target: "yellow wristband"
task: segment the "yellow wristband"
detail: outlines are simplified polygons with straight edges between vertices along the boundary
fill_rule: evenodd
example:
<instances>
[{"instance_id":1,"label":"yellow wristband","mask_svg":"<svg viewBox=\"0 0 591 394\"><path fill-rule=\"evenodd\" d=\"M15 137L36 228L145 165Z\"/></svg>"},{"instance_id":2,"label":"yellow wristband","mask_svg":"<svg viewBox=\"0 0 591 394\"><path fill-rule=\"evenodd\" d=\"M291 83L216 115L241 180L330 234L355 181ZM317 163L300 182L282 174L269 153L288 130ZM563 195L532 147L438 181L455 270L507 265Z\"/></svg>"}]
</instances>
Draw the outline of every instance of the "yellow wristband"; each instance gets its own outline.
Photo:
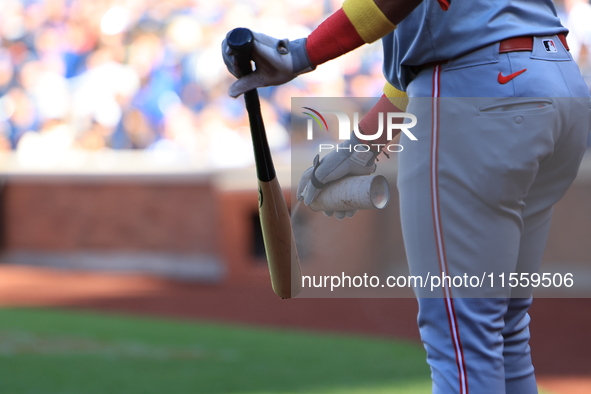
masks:
<instances>
[{"instance_id":1,"label":"yellow wristband","mask_svg":"<svg viewBox=\"0 0 591 394\"><path fill-rule=\"evenodd\" d=\"M386 83L383 90L384 94L388 97L392 104L402 111L406 111L408 103L408 97L406 93L397 89L389 83Z\"/></svg>"},{"instance_id":2,"label":"yellow wristband","mask_svg":"<svg viewBox=\"0 0 591 394\"><path fill-rule=\"evenodd\" d=\"M383 13L373 0L345 0L342 6L343 10L355 28L359 35L365 43L371 43L393 31L396 27Z\"/></svg>"}]
</instances>

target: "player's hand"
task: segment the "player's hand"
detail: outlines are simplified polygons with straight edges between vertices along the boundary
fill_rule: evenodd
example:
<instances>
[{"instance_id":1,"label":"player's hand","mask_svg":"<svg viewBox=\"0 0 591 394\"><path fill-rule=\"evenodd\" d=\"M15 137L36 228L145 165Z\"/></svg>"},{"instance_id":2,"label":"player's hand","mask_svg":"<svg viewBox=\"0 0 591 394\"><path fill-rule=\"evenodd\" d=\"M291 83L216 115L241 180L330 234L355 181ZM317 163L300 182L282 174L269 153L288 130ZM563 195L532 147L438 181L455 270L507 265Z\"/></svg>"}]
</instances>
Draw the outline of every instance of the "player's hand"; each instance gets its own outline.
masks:
<instances>
[{"instance_id":1,"label":"player's hand","mask_svg":"<svg viewBox=\"0 0 591 394\"><path fill-rule=\"evenodd\" d=\"M345 141L340 144L338 150L333 150L321 160L319 160L319 154L315 157L313 166L307 169L303 174L298 186L296 195L300 201L303 200L306 205L310 205L320 193L323 187L327 186L331 182L349 176L359 176L372 174L376 168L375 159L378 153L373 151L365 152L354 152L354 146L361 143L352 132L350 140ZM328 218L334 214L336 218L341 219L347 217L351 217L358 211L353 210L349 211L323 212Z\"/></svg>"},{"instance_id":2,"label":"player's hand","mask_svg":"<svg viewBox=\"0 0 591 394\"><path fill-rule=\"evenodd\" d=\"M239 79L230 86L229 95L235 97L255 88L283 84L293 79L300 74L314 70L311 64L306 49L306 38L290 41L286 39L279 40L260 33L253 32L254 42L252 57L256 65L256 71L242 78L235 57L227 42L227 37L222 43L222 52L225 64L230 72Z\"/></svg>"}]
</instances>

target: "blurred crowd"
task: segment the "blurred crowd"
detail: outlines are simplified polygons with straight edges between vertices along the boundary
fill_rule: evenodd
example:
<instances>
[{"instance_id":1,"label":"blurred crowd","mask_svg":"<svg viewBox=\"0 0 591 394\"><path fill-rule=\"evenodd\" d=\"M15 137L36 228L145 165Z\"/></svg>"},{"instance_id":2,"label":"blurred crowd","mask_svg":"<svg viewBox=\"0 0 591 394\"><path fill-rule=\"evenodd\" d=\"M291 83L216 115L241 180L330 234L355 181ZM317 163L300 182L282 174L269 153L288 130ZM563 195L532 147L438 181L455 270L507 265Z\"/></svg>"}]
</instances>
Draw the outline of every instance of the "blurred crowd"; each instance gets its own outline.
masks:
<instances>
[{"instance_id":1,"label":"blurred crowd","mask_svg":"<svg viewBox=\"0 0 591 394\"><path fill-rule=\"evenodd\" d=\"M243 101L227 97L227 89L234 78L226 70L221 56L220 45L227 32L234 27L243 26L292 39L307 35L325 16L340 6L340 2L302 0L295 2L263 0L237 1L217 0L0 0L0 151L14 150L24 162L36 162L60 157L69 150L142 149L163 151L180 160L188 156L195 158L204 166L213 168L251 164L252 156L250 149L244 149L250 138ZM274 151L289 148L288 128L291 96L334 96L350 95L378 96L382 85L379 47L373 46L352 54L286 86L261 90L262 107L270 142Z\"/></svg>"},{"instance_id":2,"label":"blurred crowd","mask_svg":"<svg viewBox=\"0 0 591 394\"><path fill-rule=\"evenodd\" d=\"M583 74L586 78L588 85L591 81L591 44L591 5L588 0L557 0L558 13L564 25L569 29L568 40L570 52L574 59L579 65Z\"/></svg>"},{"instance_id":3,"label":"blurred crowd","mask_svg":"<svg viewBox=\"0 0 591 394\"><path fill-rule=\"evenodd\" d=\"M75 150L143 149L165 152L176 158L191 157L207 168L249 165L253 159L249 149L244 149L250 138L243 102L228 97L226 91L233 78L226 70L221 56L220 45L227 32L237 26L249 27L276 37L297 38L307 35L322 19L342 5L340 0L312 1L224 0L0 0L0 151L16 150L18 158L31 163L62 157L64 153ZM284 86L261 90L263 114L272 149L278 151L289 149L289 116L292 96L341 96L378 97L383 86L380 43L353 52L326 64ZM591 65L589 19L568 18L568 12L578 6L578 16L588 0L566 0L559 5L571 24L581 31L577 55L587 66Z\"/></svg>"}]
</instances>

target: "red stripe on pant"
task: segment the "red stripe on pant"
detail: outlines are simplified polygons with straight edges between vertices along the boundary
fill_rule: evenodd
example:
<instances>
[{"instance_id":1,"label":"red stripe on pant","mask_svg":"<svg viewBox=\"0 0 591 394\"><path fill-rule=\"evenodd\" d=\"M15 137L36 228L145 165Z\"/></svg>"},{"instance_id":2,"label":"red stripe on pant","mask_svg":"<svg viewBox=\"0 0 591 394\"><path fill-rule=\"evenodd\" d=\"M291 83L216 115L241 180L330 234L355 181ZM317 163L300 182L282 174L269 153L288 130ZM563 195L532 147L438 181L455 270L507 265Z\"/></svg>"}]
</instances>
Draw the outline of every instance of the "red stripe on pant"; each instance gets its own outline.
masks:
<instances>
[{"instance_id":1,"label":"red stripe on pant","mask_svg":"<svg viewBox=\"0 0 591 394\"><path fill-rule=\"evenodd\" d=\"M445 245L441 220L439 193L438 174L439 122L440 118L439 112L441 65L436 65L433 70L432 83L432 130L430 166L431 199L432 203L432 213L434 228L437 253L441 274L449 274L446 256ZM454 349L458 371L459 394L468 394L468 382L467 371L463 349L461 342L459 328L453 300L450 287L444 283L443 292L445 305L450 329L450 333Z\"/></svg>"}]
</instances>

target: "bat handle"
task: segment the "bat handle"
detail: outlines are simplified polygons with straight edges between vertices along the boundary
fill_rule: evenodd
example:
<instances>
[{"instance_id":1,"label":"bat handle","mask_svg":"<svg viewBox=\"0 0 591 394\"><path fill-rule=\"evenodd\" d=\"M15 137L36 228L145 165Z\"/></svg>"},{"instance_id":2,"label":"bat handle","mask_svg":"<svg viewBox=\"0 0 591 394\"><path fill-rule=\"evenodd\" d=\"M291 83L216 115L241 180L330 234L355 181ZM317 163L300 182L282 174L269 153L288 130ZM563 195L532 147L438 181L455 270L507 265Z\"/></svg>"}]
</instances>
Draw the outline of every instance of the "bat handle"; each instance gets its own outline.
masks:
<instances>
[{"instance_id":1,"label":"bat handle","mask_svg":"<svg viewBox=\"0 0 591 394\"><path fill-rule=\"evenodd\" d=\"M234 53L237 60L240 71L243 76L252 73L251 58L252 50L254 46L254 35L248 28L235 28L228 34L227 41L228 45Z\"/></svg>"}]
</instances>

